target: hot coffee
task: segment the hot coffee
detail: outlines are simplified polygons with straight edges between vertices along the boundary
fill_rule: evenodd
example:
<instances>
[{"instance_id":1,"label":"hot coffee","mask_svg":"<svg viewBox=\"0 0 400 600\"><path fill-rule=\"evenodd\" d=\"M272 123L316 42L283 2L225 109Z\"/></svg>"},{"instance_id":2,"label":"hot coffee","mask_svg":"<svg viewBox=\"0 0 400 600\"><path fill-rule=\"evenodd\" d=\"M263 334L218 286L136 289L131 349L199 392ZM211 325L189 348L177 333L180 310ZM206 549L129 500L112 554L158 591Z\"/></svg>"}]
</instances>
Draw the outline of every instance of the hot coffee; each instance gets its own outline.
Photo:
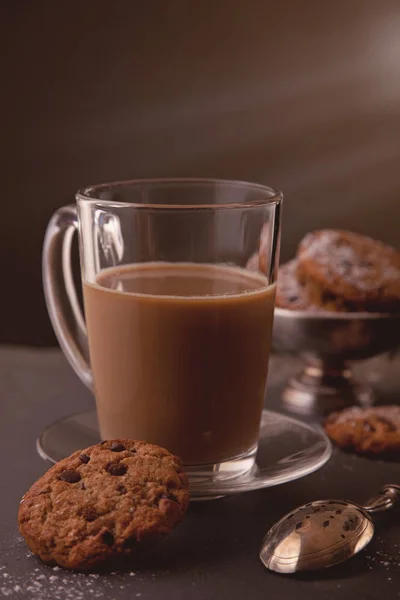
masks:
<instances>
[{"instance_id":1,"label":"hot coffee","mask_svg":"<svg viewBox=\"0 0 400 600\"><path fill-rule=\"evenodd\" d=\"M95 283L84 283L85 308L99 422L103 438L127 437L156 443L181 456L187 465L216 463L245 454L256 446L267 375L275 293L275 286L269 286L266 278L260 274L225 265L159 262L134 264L106 269L98 274Z\"/></svg>"}]
</instances>

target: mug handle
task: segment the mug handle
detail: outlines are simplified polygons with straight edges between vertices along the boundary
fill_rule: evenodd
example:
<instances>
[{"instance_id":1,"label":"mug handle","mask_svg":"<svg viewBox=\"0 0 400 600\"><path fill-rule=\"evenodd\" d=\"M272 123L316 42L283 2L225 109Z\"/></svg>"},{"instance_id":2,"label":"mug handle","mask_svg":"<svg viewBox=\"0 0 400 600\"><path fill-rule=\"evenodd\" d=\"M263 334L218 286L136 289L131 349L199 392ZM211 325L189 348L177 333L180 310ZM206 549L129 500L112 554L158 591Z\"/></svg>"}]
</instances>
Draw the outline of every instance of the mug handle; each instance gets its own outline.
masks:
<instances>
[{"instance_id":1,"label":"mug handle","mask_svg":"<svg viewBox=\"0 0 400 600\"><path fill-rule=\"evenodd\" d=\"M44 294L50 319L61 348L70 364L83 383L89 388L93 390L93 377L89 362L88 341L86 327L75 289L71 265L71 247L74 234L78 229L78 220L77 211L75 205L69 205L58 209L52 217L47 227L44 240L42 263Z\"/></svg>"}]
</instances>

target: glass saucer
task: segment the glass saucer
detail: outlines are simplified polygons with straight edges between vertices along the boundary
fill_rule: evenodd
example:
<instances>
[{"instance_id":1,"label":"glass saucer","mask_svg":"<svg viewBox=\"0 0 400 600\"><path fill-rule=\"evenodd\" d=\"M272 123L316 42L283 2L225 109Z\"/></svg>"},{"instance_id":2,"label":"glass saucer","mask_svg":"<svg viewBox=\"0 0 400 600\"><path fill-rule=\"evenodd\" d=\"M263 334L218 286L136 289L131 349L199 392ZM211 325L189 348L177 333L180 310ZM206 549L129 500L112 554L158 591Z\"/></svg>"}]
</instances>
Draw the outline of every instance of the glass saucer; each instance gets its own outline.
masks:
<instances>
[{"instance_id":1,"label":"glass saucer","mask_svg":"<svg viewBox=\"0 0 400 600\"><path fill-rule=\"evenodd\" d=\"M327 462L331 455L331 444L324 432L319 426L307 424L294 418L275 412L264 410L262 416L259 444L255 465L248 471L236 477L204 484L199 481L191 482L191 497L196 500L209 499L237 493L279 485L305 476L317 470ZM42 458L54 463L68 456L76 450L85 448L99 442L100 438L95 409L62 418L54 422L43 431L37 440L37 451Z\"/></svg>"}]
</instances>

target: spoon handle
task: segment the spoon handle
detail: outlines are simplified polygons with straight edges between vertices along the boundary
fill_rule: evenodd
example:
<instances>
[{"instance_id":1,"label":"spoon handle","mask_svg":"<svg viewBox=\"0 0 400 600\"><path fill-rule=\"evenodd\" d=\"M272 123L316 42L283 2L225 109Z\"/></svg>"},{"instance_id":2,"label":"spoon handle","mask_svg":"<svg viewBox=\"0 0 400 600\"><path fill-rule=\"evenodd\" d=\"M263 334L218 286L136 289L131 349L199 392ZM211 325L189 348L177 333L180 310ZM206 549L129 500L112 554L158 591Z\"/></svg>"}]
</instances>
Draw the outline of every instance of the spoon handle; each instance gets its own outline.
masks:
<instances>
[{"instance_id":1,"label":"spoon handle","mask_svg":"<svg viewBox=\"0 0 400 600\"><path fill-rule=\"evenodd\" d=\"M368 513L372 513L381 512L389 509L393 507L396 502L400 501L400 485L394 484L388 484L383 487L380 492L379 495L369 500L365 503L363 507Z\"/></svg>"}]
</instances>

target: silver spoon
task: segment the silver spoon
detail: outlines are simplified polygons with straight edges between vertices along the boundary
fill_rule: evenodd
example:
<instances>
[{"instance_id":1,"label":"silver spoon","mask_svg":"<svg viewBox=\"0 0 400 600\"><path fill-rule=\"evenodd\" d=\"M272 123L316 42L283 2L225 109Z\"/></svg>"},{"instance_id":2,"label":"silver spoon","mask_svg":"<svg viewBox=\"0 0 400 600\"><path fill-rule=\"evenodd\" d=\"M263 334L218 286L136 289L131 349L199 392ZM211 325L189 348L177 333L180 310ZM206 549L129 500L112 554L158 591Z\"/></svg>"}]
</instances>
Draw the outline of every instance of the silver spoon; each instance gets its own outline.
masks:
<instances>
[{"instance_id":1,"label":"silver spoon","mask_svg":"<svg viewBox=\"0 0 400 600\"><path fill-rule=\"evenodd\" d=\"M281 573L291 573L329 567L341 562L361 551L372 539L374 532L374 527L370 514L387 510L400 500L400 485L390 484L383 487L378 496L370 500L362 506L347 501L325 500L311 502L296 509L284 517L270 529L263 541L259 557L266 568Z\"/></svg>"}]
</instances>

